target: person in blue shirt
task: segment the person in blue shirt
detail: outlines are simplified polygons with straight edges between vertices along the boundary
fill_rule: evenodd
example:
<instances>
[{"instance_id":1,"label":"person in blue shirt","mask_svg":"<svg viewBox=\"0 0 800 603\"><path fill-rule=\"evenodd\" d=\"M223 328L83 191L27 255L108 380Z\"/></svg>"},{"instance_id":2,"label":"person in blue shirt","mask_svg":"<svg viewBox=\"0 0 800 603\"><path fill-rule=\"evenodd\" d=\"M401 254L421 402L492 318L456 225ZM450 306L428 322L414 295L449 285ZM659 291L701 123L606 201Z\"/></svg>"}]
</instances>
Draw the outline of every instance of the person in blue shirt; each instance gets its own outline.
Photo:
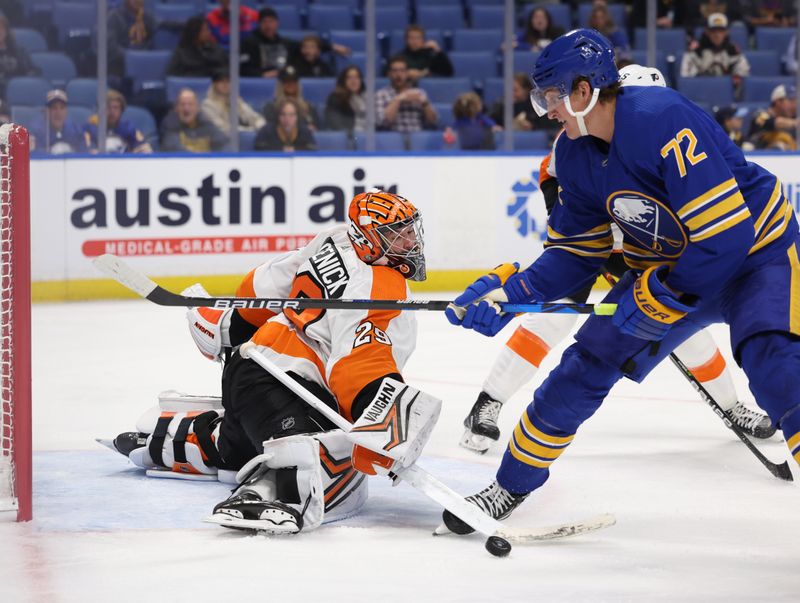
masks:
<instances>
[{"instance_id":1,"label":"person in blue shirt","mask_svg":"<svg viewBox=\"0 0 800 603\"><path fill-rule=\"evenodd\" d=\"M88 136L84 129L84 124L79 124L68 117L68 99L66 93L58 88L47 92L45 114L34 121L30 129L31 137L31 148L33 152L53 154L78 153L85 153L89 151Z\"/></svg>"},{"instance_id":2,"label":"person in blue shirt","mask_svg":"<svg viewBox=\"0 0 800 603\"><path fill-rule=\"evenodd\" d=\"M612 44L595 30L577 29L557 39L542 52L532 72L534 109L561 123L566 131L556 142L560 191L548 223L548 236L543 254L524 270L506 264L471 284L445 313L451 322L492 337L514 317L500 312L497 301L517 303L558 300L592 282L613 249L612 222L623 232L623 254L630 269L603 300L618 305L612 317L591 315L553 371L539 387L514 430L494 482L468 499L498 519L507 516L534 490L546 483L550 466L572 442L581 424L598 410L612 386L624 376L639 382L679 344L710 323L728 323L733 355L746 374L755 398L784 436L794 459L800 464L800 395L800 352L800 231L792 208L776 176L755 163L749 162L711 116L673 89L657 87L621 87ZM452 531L465 532L471 529L445 511L445 523Z\"/></svg>"},{"instance_id":3,"label":"person in blue shirt","mask_svg":"<svg viewBox=\"0 0 800 603\"><path fill-rule=\"evenodd\" d=\"M107 126L105 152L110 153L152 153L153 149L144 136L131 121L122 118L127 104L124 95L115 90L108 90L107 95L106 107L107 115ZM98 142L98 129L99 119L98 115L92 115L89 120L86 130L90 138L91 147L97 150Z\"/></svg>"}]
</instances>

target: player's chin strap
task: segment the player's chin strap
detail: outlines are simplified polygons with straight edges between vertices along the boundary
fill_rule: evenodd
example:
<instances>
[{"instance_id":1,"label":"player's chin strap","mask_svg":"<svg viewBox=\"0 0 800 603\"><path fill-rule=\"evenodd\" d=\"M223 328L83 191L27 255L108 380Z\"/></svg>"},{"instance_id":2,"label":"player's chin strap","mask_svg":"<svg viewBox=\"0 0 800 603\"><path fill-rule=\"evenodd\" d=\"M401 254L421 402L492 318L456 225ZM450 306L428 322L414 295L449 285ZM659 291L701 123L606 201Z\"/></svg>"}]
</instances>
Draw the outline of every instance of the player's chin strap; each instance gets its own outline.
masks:
<instances>
[{"instance_id":1,"label":"player's chin strap","mask_svg":"<svg viewBox=\"0 0 800 603\"><path fill-rule=\"evenodd\" d=\"M567 109L568 113L576 118L579 130L582 136L588 136L589 134L585 124L584 118L595 106L599 98L600 88L595 88L592 93L592 96L587 106L584 110L576 112L572 109L569 96L564 97L564 102Z\"/></svg>"}]
</instances>

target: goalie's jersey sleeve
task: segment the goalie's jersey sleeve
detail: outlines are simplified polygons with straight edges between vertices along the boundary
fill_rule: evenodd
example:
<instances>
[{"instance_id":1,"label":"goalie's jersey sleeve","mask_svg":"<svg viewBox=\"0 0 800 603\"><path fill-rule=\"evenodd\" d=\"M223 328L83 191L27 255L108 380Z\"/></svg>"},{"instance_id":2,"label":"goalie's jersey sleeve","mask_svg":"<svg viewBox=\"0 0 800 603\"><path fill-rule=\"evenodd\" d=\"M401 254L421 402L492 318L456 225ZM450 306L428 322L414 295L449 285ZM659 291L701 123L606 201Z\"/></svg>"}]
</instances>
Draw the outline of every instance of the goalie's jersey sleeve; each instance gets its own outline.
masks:
<instances>
[{"instance_id":1,"label":"goalie's jersey sleeve","mask_svg":"<svg viewBox=\"0 0 800 603\"><path fill-rule=\"evenodd\" d=\"M261 326L253 337L253 341L281 368L328 388L336 397L341 415L352 421L352 408L359 394L375 381L389 375L401 380L402 370L416 344L416 321L413 313L394 310L328 310L308 309L302 311L286 310ZM409 295L407 282L396 270L383 266L371 266L358 259L343 226L317 238L304 250L305 256L292 276L288 297L365 299L406 299Z\"/></svg>"}]
</instances>

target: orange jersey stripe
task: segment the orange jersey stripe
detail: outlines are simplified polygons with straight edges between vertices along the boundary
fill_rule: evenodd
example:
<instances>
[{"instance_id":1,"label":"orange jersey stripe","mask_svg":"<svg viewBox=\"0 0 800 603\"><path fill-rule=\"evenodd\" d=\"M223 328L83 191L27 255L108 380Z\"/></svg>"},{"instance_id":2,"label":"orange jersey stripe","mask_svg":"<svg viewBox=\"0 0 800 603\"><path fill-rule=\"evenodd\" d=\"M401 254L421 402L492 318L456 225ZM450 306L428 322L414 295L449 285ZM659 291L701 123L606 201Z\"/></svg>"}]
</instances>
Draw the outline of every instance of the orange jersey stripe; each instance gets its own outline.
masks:
<instances>
[{"instance_id":1,"label":"orange jersey stripe","mask_svg":"<svg viewBox=\"0 0 800 603\"><path fill-rule=\"evenodd\" d=\"M530 331L522 327L518 327L509 339L506 344L511 350L531 364L538 367L549 352L550 348L542 339Z\"/></svg>"},{"instance_id":2,"label":"orange jersey stripe","mask_svg":"<svg viewBox=\"0 0 800 603\"><path fill-rule=\"evenodd\" d=\"M340 405L340 412L349 422L353 420L351 412L353 402L358 393L369 383L390 373L399 373L392 351L391 344L381 343L377 337L371 335L369 340L353 349L350 354L340 359L330 372L330 386ZM405 279L394 269L383 266L372 266L373 279L371 291L371 299L403 299L406 295ZM379 329L385 332L391 321L399 315L401 311L391 310L370 310L361 324L369 321L372 325L372 331Z\"/></svg>"},{"instance_id":3,"label":"orange jersey stripe","mask_svg":"<svg viewBox=\"0 0 800 603\"><path fill-rule=\"evenodd\" d=\"M324 381L325 375L325 365L314 350L301 340L293 330L279 321L272 321L261 326L251 340L257 345L267 347L276 353L310 361L315 365Z\"/></svg>"},{"instance_id":4,"label":"orange jersey stripe","mask_svg":"<svg viewBox=\"0 0 800 603\"><path fill-rule=\"evenodd\" d=\"M237 309L237 311L243 319L254 326L259 327L268 321L272 317L277 314L269 310L261 309ZM236 294L237 297L248 297L252 298L257 297L254 286L255 269L247 274L237 289Z\"/></svg>"},{"instance_id":5,"label":"orange jersey stripe","mask_svg":"<svg viewBox=\"0 0 800 603\"><path fill-rule=\"evenodd\" d=\"M726 367L726 363L719 350L717 349L713 357L706 363L698 367L690 368L690 372L701 382L706 382L717 378L722 374Z\"/></svg>"}]
</instances>

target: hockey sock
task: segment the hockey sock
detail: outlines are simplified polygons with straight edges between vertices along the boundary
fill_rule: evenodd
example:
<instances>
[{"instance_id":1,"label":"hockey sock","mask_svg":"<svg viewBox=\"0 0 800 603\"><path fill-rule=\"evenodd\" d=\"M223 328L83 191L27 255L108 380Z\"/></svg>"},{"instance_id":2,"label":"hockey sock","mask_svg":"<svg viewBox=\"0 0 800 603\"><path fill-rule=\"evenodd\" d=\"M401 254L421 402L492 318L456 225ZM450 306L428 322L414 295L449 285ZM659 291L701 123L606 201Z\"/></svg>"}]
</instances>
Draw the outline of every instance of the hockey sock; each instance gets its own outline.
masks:
<instances>
[{"instance_id":1,"label":"hockey sock","mask_svg":"<svg viewBox=\"0 0 800 603\"><path fill-rule=\"evenodd\" d=\"M727 411L734 407L738 399L737 393L727 364L708 331L704 330L697 333L675 349L674 353L689 369L692 374L718 403L723 410Z\"/></svg>"}]
</instances>

